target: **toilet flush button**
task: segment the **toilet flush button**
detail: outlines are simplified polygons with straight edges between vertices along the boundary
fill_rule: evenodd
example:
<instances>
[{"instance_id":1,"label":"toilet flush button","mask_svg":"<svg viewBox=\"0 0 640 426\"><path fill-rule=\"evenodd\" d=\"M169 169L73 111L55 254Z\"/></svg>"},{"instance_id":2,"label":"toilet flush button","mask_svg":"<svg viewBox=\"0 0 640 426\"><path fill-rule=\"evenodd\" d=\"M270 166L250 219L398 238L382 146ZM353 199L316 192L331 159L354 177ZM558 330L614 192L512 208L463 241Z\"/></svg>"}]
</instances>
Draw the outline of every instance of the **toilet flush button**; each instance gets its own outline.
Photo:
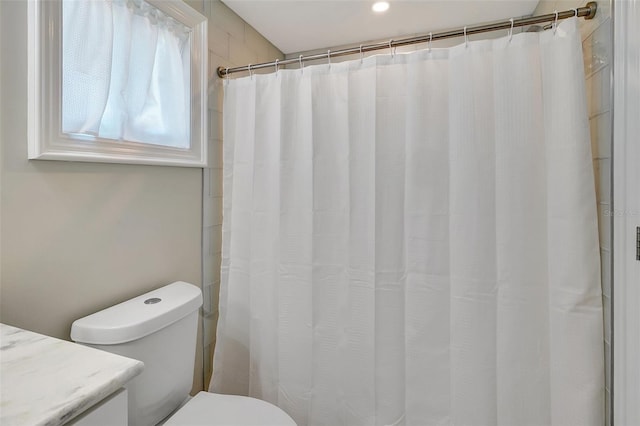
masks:
<instances>
[{"instance_id":1,"label":"toilet flush button","mask_svg":"<svg viewBox=\"0 0 640 426\"><path fill-rule=\"evenodd\" d=\"M155 304L161 302L162 299L158 298L149 298L151 299L146 299L144 302L144 304Z\"/></svg>"}]
</instances>

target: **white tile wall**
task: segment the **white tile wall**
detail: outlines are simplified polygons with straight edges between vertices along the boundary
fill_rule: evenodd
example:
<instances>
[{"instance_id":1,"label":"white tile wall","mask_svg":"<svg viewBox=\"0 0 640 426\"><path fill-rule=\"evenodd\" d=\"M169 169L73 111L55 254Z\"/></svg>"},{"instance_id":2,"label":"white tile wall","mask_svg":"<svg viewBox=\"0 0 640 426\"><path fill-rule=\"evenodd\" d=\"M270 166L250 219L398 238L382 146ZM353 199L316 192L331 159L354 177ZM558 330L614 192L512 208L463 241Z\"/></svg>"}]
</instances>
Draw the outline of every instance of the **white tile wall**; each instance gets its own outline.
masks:
<instances>
[{"instance_id":1,"label":"white tile wall","mask_svg":"<svg viewBox=\"0 0 640 426\"><path fill-rule=\"evenodd\" d=\"M598 0L598 10L594 20L580 20L580 27L583 43L584 64L591 134L592 154L594 163L595 185L598 208L604 316L605 356L605 425L612 425L611 400L611 338L612 334L611 311L612 284L611 279L611 218L609 214L611 203L611 125L612 119L610 103L611 95L611 73L612 45L611 0ZM534 14L544 14L584 6L587 0L541 0Z\"/></svg>"},{"instance_id":2,"label":"white tile wall","mask_svg":"<svg viewBox=\"0 0 640 426\"><path fill-rule=\"evenodd\" d=\"M204 319L203 328L204 350L204 388L208 387L208 383L211 375L211 359L216 339L215 335L218 315L218 298L220 279L221 250L222 200L222 85L216 73L218 66L230 67L282 59L284 55L267 40L219 0L184 0L191 6L209 18L208 34L209 44L209 112L208 123L209 145L209 168L203 171L203 260L203 307Z\"/></svg>"}]
</instances>

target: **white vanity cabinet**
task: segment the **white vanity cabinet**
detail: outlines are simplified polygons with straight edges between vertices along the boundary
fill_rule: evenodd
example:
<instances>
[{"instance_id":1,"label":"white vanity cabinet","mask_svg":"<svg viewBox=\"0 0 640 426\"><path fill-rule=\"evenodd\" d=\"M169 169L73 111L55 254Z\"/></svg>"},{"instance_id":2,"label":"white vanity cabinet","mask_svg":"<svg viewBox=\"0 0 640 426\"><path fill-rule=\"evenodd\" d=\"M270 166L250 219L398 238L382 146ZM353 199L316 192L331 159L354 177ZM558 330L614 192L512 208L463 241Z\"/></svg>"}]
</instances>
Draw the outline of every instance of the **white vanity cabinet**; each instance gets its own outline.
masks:
<instances>
[{"instance_id":1,"label":"white vanity cabinet","mask_svg":"<svg viewBox=\"0 0 640 426\"><path fill-rule=\"evenodd\" d=\"M122 388L113 394L89 409L74 419L67 423L68 425L81 426L111 426L115 425L124 426L128 425L128 420L127 390Z\"/></svg>"},{"instance_id":2,"label":"white vanity cabinet","mask_svg":"<svg viewBox=\"0 0 640 426\"><path fill-rule=\"evenodd\" d=\"M127 394L123 385L142 372L144 366L142 362L96 349L6 325L0 323L0 407L0 424L16 426L58 425L99 426L127 425Z\"/></svg>"}]
</instances>

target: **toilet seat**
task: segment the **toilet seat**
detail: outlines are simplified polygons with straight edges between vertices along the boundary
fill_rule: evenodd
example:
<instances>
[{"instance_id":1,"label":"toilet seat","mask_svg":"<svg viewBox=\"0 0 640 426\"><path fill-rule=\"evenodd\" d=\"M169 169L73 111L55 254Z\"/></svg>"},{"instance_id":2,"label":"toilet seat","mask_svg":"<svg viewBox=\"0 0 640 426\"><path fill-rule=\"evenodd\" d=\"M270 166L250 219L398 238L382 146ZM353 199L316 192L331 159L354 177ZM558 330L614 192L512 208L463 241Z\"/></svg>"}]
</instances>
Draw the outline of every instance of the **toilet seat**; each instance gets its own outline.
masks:
<instances>
[{"instance_id":1,"label":"toilet seat","mask_svg":"<svg viewBox=\"0 0 640 426\"><path fill-rule=\"evenodd\" d=\"M166 421L165 426L296 426L295 422L281 409L269 403L258 399L242 396L217 394L201 391Z\"/></svg>"}]
</instances>

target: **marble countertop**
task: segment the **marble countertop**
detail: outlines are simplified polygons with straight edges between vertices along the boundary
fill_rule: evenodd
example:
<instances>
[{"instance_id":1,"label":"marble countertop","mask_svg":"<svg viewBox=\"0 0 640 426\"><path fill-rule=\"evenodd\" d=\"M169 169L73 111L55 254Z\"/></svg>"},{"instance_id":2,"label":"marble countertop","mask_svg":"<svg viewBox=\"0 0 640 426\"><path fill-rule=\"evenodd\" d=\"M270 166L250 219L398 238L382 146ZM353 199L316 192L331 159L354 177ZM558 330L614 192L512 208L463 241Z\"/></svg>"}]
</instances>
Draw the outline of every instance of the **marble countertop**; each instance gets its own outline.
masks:
<instances>
[{"instance_id":1,"label":"marble countertop","mask_svg":"<svg viewBox=\"0 0 640 426\"><path fill-rule=\"evenodd\" d=\"M6 325L0 323L0 424L13 426L28 425L60 425L74 418L121 387L128 381L142 372L144 366L142 362L103 351Z\"/></svg>"}]
</instances>

